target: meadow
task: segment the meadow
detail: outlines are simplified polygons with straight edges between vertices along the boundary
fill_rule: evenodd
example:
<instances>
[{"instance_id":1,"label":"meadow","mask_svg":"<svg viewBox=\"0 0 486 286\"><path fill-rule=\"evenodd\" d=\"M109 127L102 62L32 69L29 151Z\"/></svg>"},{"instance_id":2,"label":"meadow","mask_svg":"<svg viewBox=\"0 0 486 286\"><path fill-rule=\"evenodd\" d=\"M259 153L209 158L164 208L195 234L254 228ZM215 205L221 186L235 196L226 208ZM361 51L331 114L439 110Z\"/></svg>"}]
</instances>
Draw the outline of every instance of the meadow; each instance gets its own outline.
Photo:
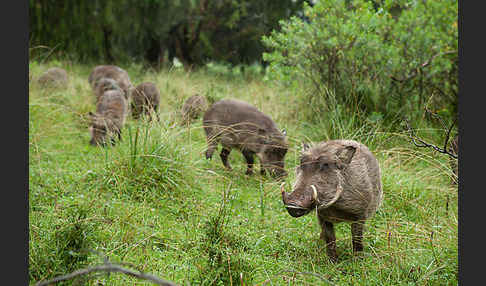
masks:
<instances>
[{"instance_id":1,"label":"meadow","mask_svg":"<svg viewBox=\"0 0 486 286\"><path fill-rule=\"evenodd\" d=\"M326 121L309 122L304 120L302 96L279 82L267 81L257 69L229 70L212 66L195 71L180 69L150 70L138 65L124 66L135 85L145 81L155 82L161 92L160 121L133 120L129 117L123 130L121 142L105 148L89 146L88 112L95 110L94 95L88 83L88 75L94 66L60 61L38 62L30 61L29 73L34 79L50 66L64 67L70 75L68 88L42 89L33 79L29 83L29 276L31 284L92 265L102 264L105 258L182 285L458 285L458 187L450 183L452 174L447 156L426 148L415 148L406 132L391 131L377 122L358 122L354 116L342 116ZM288 171L287 186L293 184L301 143L343 138L361 141L377 156L382 170L384 201L375 216L366 223L363 252L358 256L352 253L350 224L336 224L338 263L331 263L327 257L324 243L319 239L320 229L314 212L297 219L288 214L282 203L278 182L257 172L251 176L245 175L246 166L243 156L235 150L229 155L233 171L225 170L217 153L212 160L205 160L206 140L201 119L187 126L178 125L179 111L185 99L196 93L207 96L212 101L231 97L247 101L272 117L281 129L286 129L290 147L284 162ZM153 285L146 281L120 274L90 276L88 280L73 280L59 285Z\"/></svg>"}]
</instances>

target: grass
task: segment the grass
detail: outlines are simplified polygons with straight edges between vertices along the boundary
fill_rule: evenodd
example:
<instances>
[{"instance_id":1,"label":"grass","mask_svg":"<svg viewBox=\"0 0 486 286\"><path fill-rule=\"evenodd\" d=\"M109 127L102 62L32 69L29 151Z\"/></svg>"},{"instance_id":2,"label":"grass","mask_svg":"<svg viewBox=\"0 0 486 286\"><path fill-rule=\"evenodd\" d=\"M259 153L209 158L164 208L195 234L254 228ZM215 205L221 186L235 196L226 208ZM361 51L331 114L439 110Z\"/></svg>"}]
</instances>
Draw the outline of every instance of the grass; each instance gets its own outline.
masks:
<instances>
[{"instance_id":1,"label":"grass","mask_svg":"<svg viewBox=\"0 0 486 286\"><path fill-rule=\"evenodd\" d=\"M31 61L29 65L30 73L35 77L51 66L57 65L66 68L71 79L66 89L42 89L31 80L29 87L29 271L31 283L102 262L105 255L112 261L128 263L138 269L182 285L242 285L266 285L457 285L458 261L457 186L450 185L451 173L446 156L427 149L413 148L405 133L387 131L384 126L362 123L342 115L312 123L303 121L303 110L297 95L275 83L265 82L259 76L227 75L206 70L187 72L180 70L150 71L136 65L125 67L135 85L147 80L156 83L161 93L160 122L135 121L129 117L123 131L123 140L114 146L100 148L89 146L87 113L95 109L94 98L87 80L91 67L67 62L49 62L41 64ZM316 217L313 213L297 219L290 217L282 205L278 183L260 175L246 176L243 156L234 150L229 157L234 171L225 171L217 155L210 161L205 159L206 140L200 119L188 127L177 126L178 114L184 99L196 93L203 94L213 100L232 97L248 101L272 117L289 136L290 149L286 157L286 167L289 171L288 183L293 183L301 141L324 141L339 136L362 141L375 153L381 165L384 190L384 201L379 211L366 225L363 253L359 257L352 254L350 224L336 225L337 248L340 259L335 265L327 259ZM119 274L92 276L84 285L152 285L147 282Z\"/></svg>"}]
</instances>

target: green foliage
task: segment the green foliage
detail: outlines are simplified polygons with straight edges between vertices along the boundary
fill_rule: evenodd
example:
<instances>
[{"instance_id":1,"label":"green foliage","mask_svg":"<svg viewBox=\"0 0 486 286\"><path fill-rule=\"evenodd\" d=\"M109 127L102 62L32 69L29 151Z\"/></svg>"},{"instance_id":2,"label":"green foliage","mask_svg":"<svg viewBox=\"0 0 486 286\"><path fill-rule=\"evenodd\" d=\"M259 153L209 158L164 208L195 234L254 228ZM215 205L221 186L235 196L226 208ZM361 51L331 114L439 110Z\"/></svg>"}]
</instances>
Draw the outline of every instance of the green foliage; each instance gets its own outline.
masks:
<instances>
[{"instance_id":1,"label":"green foliage","mask_svg":"<svg viewBox=\"0 0 486 286\"><path fill-rule=\"evenodd\" d=\"M50 243L39 245L30 245L34 252L30 256L30 269L29 273L31 280L40 280L48 275L59 275L74 271L84 266L88 263L89 252L93 249L96 242L96 237L95 232L98 225L88 218L90 213L89 206L83 201L78 201L81 197L71 201L65 200L66 205L59 210L55 210L59 218L52 222L53 231L47 231L47 229L40 229ZM35 229L34 236L41 235Z\"/></svg>"},{"instance_id":2,"label":"green foliage","mask_svg":"<svg viewBox=\"0 0 486 286\"><path fill-rule=\"evenodd\" d=\"M310 87L304 104L318 105L322 112L328 112L341 105L365 117L374 114L381 114L387 120L392 120L405 114L415 119L422 113L424 104L431 97L428 103L433 110L445 109L449 110L449 117L453 117L456 111L458 82L457 77L458 58L457 47L457 1L383 1L374 7L370 1L360 0L351 1L339 0L319 1L313 8L305 4L304 11L308 22L294 16L288 21L281 21L281 32L274 31L271 35L263 37L263 43L273 52L264 54L264 59L270 63L269 78L289 83L298 82ZM402 10L396 17L392 17L392 11L398 5Z\"/></svg>"},{"instance_id":3,"label":"green foliage","mask_svg":"<svg viewBox=\"0 0 486 286\"><path fill-rule=\"evenodd\" d=\"M222 285L239 284L241 278L246 283L252 284L252 266L244 254L248 250L247 243L244 238L238 234L229 222L231 218L229 216L230 201L229 192L225 192L221 201L219 208L216 213L208 218L204 225L204 235L201 240L200 249L201 255L207 259L205 267L199 269L199 273L191 283L199 285Z\"/></svg>"},{"instance_id":4,"label":"green foliage","mask_svg":"<svg viewBox=\"0 0 486 286\"><path fill-rule=\"evenodd\" d=\"M264 48L260 41L262 35L267 34L278 26L278 20L286 18L301 9L302 0L294 1L288 0L272 3L254 0L229 0L219 1L197 0L162 1L158 0L142 1L135 0L81 1L70 0L58 2L49 0L29 0L30 35L31 58L39 57L43 59L48 55L54 54L59 57L82 61L129 62L134 60L145 61L158 65L162 63L170 65L176 56L184 65L202 65L208 61L226 61L236 65L241 63L248 64L260 60Z\"/></svg>"},{"instance_id":5,"label":"green foliage","mask_svg":"<svg viewBox=\"0 0 486 286\"><path fill-rule=\"evenodd\" d=\"M69 273L70 269L78 269L103 263L101 257L106 256L112 261L184 285L241 285L240 272L244 285L326 285L327 280L336 285L458 285L458 200L457 185L452 185L448 158L430 149L416 148L410 143L407 133L391 131L380 113L371 113L366 121L342 105L315 122L303 120L300 115L315 106L301 107L306 97L275 82L265 82L259 77L248 77L244 74L226 75L231 69L220 74L208 69L185 71L180 69L144 70L139 63L123 66L135 83L153 80L161 91L160 121L135 120L128 117L122 133L122 141L105 148L89 146L87 112L95 110L95 99L87 80L91 65L59 61L54 64L68 69L70 81L66 88L50 92L30 82L29 89L29 284ZM290 146L284 162L290 176L285 179L287 188L295 181L295 169L299 162L300 145L303 140L319 141L338 136L363 141L378 158L382 172L384 201L376 215L366 223L363 254L352 254L350 224L336 224L337 248L340 259L336 264L330 263L325 253L325 243L318 238L320 230L314 213L298 218L290 217L282 204L278 181L257 174L245 176L246 165L243 156L235 150L229 158L234 170L226 171L218 157L205 160L206 140L201 120L184 127L176 125L178 112L186 98L195 93L211 96L214 100L231 97L249 102L271 116L280 128L286 128ZM119 273L93 274L64 283L68 285L152 285L145 281ZM55 62L31 61L29 66L35 78ZM421 127L430 134L429 142L440 142L442 135L425 120ZM330 90L326 97L332 98L336 95Z\"/></svg>"}]
</instances>

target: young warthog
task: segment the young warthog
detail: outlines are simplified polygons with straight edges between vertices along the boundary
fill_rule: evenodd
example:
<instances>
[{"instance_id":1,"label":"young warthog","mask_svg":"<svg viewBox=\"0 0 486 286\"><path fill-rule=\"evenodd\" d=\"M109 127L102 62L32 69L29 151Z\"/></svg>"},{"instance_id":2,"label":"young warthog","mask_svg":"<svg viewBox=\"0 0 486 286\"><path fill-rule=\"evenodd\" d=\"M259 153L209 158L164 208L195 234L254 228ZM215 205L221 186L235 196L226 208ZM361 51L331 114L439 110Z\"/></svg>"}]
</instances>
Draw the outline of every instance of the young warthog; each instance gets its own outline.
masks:
<instances>
[{"instance_id":1,"label":"young warthog","mask_svg":"<svg viewBox=\"0 0 486 286\"><path fill-rule=\"evenodd\" d=\"M300 217L316 209L319 223L322 229L320 238L326 241L327 247L327 254L332 261L337 261L336 240L333 223L346 222L351 222L352 243L354 251L363 251L362 238L365 221L374 215L382 201L381 171L377 160L366 146L358 142L350 140L331 140L326 142L321 142L312 147L305 145L300 158L301 162L296 171L297 177L291 194L285 192L282 184L281 189L283 202L289 214L294 217Z\"/></svg>"},{"instance_id":2,"label":"young warthog","mask_svg":"<svg viewBox=\"0 0 486 286\"><path fill-rule=\"evenodd\" d=\"M152 118L152 112L156 113L158 109L160 101L160 95L159 91L154 83L149 82L145 82L138 85L132 92L132 99L131 106L132 114L133 118L137 119L143 114L149 115L150 121Z\"/></svg>"},{"instance_id":3,"label":"young warthog","mask_svg":"<svg viewBox=\"0 0 486 286\"><path fill-rule=\"evenodd\" d=\"M56 67L52 67L54 68L50 68L43 73L37 80L38 83L43 87L64 87L67 85L68 81L68 75L66 71L64 69Z\"/></svg>"},{"instance_id":4,"label":"young warthog","mask_svg":"<svg viewBox=\"0 0 486 286\"><path fill-rule=\"evenodd\" d=\"M284 132L280 132L271 118L263 113L253 106L245 102L232 99L226 99L214 103L205 113L203 117L203 122L204 128L207 138L208 148L206 152L206 158L210 159L220 142L223 148L220 154L223 165L230 170L232 169L227 159L233 147L240 150L245 158L247 163L247 169L246 174L253 174L254 155L256 154L260 161L260 170L263 175L266 169L271 175L278 177L287 176L287 173L284 168L284 158L288 148L287 140Z\"/></svg>"},{"instance_id":5,"label":"young warthog","mask_svg":"<svg viewBox=\"0 0 486 286\"><path fill-rule=\"evenodd\" d=\"M111 139L111 143L115 144L114 136L117 135L121 141L121 136L122 128L124 124L127 112L127 107L126 100L121 90L107 90L99 99L96 108L96 113L89 112L90 120L90 128L89 128L91 135L90 145L98 145L105 146L106 144L107 138Z\"/></svg>"},{"instance_id":6,"label":"young warthog","mask_svg":"<svg viewBox=\"0 0 486 286\"><path fill-rule=\"evenodd\" d=\"M181 112L182 116L182 123L183 125L188 124L193 120L198 119L208 108L208 102L205 96L204 96L196 94L187 99L183 105Z\"/></svg>"},{"instance_id":7,"label":"young warthog","mask_svg":"<svg viewBox=\"0 0 486 286\"><path fill-rule=\"evenodd\" d=\"M130 97L131 90L133 87L127 72L119 67L114 65L97 65L90 74L88 79L89 83L95 92L96 93L97 82L104 78L110 78L116 81L118 85L124 92L125 99L129 99Z\"/></svg>"},{"instance_id":8,"label":"young warthog","mask_svg":"<svg viewBox=\"0 0 486 286\"><path fill-rule=\"evenodd\" d=\"M115 80L111 78L100 78L95 84L94 88L94 92L96 97L96 101L97 103L99 99L106 91L111 90L118 90L122 92L124 91L121 88Z\"/></svg>"}]
</instances>

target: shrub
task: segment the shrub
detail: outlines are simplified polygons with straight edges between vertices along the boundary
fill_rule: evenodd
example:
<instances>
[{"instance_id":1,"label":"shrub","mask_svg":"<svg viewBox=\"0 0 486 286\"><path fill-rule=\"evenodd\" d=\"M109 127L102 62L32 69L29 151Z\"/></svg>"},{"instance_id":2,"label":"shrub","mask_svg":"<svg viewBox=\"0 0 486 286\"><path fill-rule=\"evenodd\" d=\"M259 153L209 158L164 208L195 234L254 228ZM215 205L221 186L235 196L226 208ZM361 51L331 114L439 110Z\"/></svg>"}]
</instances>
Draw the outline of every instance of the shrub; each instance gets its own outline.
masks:
<instances>
[{"instance_id":1,"label":"shrub","mask_svg":"<svg viewBox=\"0 0 486 286\"><path fill-rule=\"evenodd\" d=\"M434 96L430 103L435 110L446 109L449 115L455 114L457 101L457 1L379 1L374 7L370 1L360 0L348 1L342 0L318 1L314 7L304 5L305 19L293 17L288 21L281 21L281 32L274 31L270 36L262 38L264 44L273 51L262 56L269 62L269 78L278 79L302 90L302 85L296 85L295 82L303 83L307 89L303 100L306 105L317 105L323 112L332 110L338 105L343 105L351 112L356 112L364 116L379 117L383 115L385 119L394 119L399 115L413 113L415 119L429 96Z\"/></svg>"}]
</instances>

